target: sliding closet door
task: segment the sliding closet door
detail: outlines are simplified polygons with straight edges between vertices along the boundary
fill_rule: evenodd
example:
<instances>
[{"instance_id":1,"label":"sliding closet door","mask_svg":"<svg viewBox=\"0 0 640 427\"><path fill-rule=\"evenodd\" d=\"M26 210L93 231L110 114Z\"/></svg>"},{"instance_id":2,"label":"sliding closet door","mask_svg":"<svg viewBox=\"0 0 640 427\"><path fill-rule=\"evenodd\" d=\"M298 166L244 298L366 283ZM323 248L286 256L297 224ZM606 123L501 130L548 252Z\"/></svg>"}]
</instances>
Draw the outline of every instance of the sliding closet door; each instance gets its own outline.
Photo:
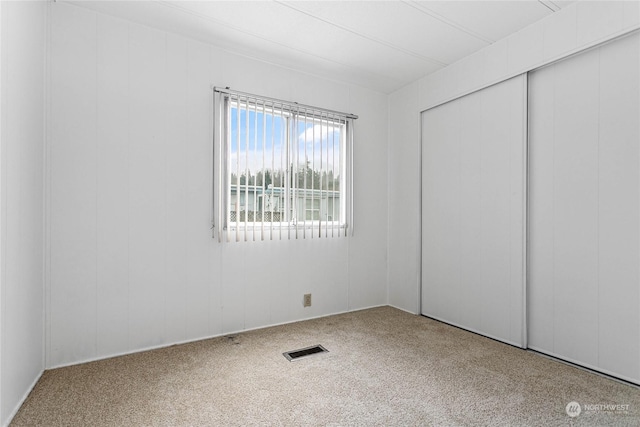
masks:
<instances>
[{"instance_id":1,"label":"sliding closet door","mask_svg":"<svg viewBox=\"0 0 640 427\"><path fill-rule=\"evenodd\" d=\"M525 165L526 76L520 76L426 111L422 116L422 314L519 346L525 346L524 305Z\"/></svg>"},{"instance_id":2,"label":"sliding closet door","mask_svg":"<svg viewBox=\"0 0 640 427\"><path fill-rule=\"evenodd\" d=\"M530 73L530 141L529 280L528 285L529 347L580 364L638 383L640 379L640 291L639 262L640 222L639 125L640 37L636 34Z\"/></svg>"}]
</instances>

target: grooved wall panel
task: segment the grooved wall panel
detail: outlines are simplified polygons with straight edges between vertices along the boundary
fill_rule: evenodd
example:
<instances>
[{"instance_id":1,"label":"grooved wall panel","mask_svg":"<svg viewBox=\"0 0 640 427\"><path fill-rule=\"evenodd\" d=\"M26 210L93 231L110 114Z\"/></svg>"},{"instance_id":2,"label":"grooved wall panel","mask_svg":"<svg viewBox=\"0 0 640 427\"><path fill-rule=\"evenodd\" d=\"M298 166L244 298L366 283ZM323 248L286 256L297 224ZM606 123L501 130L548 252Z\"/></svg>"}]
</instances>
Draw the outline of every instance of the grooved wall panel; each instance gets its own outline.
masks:
<instances>
[{"instance_id":1,"label":"grooved wall panel","mask_svg":"<svg viewBox=\"0 0 640 427\"><path fill-rule=\"evenodd\" d=\"M165 267L166 263L164 231L166 218L165 187L166 183L166 135L164 118L166 113L165 85L165 33L147 28L131 26L129 36L129 83L130 99L128 105L131 116L136 118L129 123L129 224L129 340L131 346L151 347L163 343L165 291L166 287Z\"/></svg>"},{"instance_id":2,"label":"grooved wall panel","mask_svg":"<svg viewBox=\"0 0 640 427\"><path fill-rule=\"evenodd\" d=\"M97 270L97 180L96 111L97 107L96 54L96 15L78 8L62 14L60 8L52 8L51 73L51 95L54 105L51 112L51 184L50 232L51 239L50 296L50 348L46 355L49 360L66 359L83 360L96 353L97 312L96 308L97 294L96 284Z\"/></svg>"},{"instance_id":3,"label":"grooved wall panel","mask_svg":"<svg viewBox=\"0 0 640 427\"><path fill-rule=\"evenodd\" d=\"M183 340L187 332L187 295L183 288L188 276L187 263L188 240L187 233L187 173L188 167L187 152L184 148L188 139L188 98L187 93L188 77L187 54L187 40L176 36L166 35L166 77L164 87L166 99L172 101L167 103L166 126L166 251L165 278L167 285L165 297L166 315L165 319L166 339L172 341Z\"/></svg>"},{"instance_id":4,"label":"grooved wall panel","mask_svg":"<svg viewBox=\"0 0 640 427\"><path fill-rule=\"evenodd\" d=\"M45 202L44 149L46 91L45 86L47 20L49 9L48 2L0 2L0 176L0 426L8 424L44 370L44 346L45 338L43 305L44 289L44 256L45 237L43 214Z\"/></svg>"},{"instance_id":5,"label":"grooved wall panel","mask_svg":"<svg viewBox=\"0 0 640 427\"><path fill-rule=\"evenodd\" d=\"M385 304L386 286L387 96L381 93L296 72L219 49L211 45L59 1L50 5L52 12L51 136L50 141L51 209L47 212L51 235L50 298L47 302L48 356L46 366L50 368L276 324ZM212 84L359 114L357 148L360 153L354 182L359 189L356 212L357 235L349 239L303 241L218 243L210 229L213 119ZM302 307L302 295L313 292L313 307Z\"/></svg>"},{"instance_id":6,"label":"grooved wall panel","mask_svg":"<svg viewBox=\"0 0 640 427\"><path fill-rule=\"evenodd\" d=\"M127 329L129 304L127 299L129 290L129 230L121 225L127 223L129 216L129 117L127 105L129 96L128 78L129 68L129 29L127 23L103 16L98 16L96 32L104 36L98 38L96 48L97 62L96 157L100 160L96 166L96 204L97 226L96 243L97 269L96 273L97 299L102 302L97 308L97 352L119 353L128 349L128 337L120 332Z\"/></svg>"}]
</instances>

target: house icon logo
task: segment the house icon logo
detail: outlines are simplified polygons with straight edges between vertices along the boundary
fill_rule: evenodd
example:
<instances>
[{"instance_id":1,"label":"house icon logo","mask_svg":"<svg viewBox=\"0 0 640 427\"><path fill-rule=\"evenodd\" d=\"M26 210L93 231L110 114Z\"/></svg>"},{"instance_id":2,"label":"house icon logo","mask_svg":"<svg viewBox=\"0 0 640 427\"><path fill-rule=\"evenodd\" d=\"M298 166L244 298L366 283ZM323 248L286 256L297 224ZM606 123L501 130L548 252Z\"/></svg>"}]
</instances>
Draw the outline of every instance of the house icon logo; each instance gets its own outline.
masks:
<instances>
[{"instance_id":1,"label":"house icon logo","mask_svg":"<svg viewBox=\"0 0 640 427\"><path fill-rule=\"evenodd\" d=\"M581 412L581 408L580 404L574 401L572 401L567 404L565 409L567 414L570 417L577 417Z\"/></svg>"}]
</instances>

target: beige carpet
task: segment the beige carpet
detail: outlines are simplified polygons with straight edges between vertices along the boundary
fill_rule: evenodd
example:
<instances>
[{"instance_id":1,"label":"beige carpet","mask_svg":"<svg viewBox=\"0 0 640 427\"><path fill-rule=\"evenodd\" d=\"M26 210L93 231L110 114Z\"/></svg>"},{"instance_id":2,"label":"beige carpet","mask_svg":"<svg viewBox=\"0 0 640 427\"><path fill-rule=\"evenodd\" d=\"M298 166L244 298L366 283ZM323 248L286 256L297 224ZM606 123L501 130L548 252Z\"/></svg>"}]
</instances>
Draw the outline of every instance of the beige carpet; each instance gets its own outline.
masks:
<instances>
[{"instance_id":1,"label":"beige carpet","mask_svg":"<svg viewBox=\"0 0 640 427\"><path fill-rule=\"evenodd\" d=\"M382 307L255 331L65 368L46 371L13 421L14 426L242 426L250 425L303 426L544 426L593 425L640 426L640 389L422 317L388 307ZM319 343L331 352L292 362L287 361L281 353ZM568 416L564 408L571 400L582 404L582 413L573 419ZM609 404L628 405L628 409L592 406Z\"/></svg>"}]
</instances>

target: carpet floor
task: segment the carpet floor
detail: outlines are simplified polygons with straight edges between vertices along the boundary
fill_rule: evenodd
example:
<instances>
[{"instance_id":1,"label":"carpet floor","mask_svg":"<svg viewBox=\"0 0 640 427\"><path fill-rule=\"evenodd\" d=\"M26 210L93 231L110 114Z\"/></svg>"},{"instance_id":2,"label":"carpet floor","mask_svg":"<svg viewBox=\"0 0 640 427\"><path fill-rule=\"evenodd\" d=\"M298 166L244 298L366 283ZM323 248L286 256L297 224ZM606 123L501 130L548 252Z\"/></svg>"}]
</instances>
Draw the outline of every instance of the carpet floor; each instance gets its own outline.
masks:
<instances>
[{"instance_id":1,"label":"carpet floor","mask_svg":"<svg viewBox=\"0 0 640 427\"><path fill-rule=\"evenodd\" d=\"M13 426L442 426L640 426L640 388L608 378L423 317L414 315L389 307L381 307L258 330L68 367L46 371L12 421ZM329 352L289 362L281 353L321 343ZM569 417L565 408L572 401L578 402L583 410L577 417Z\"/></svg>"}]
</instances>

